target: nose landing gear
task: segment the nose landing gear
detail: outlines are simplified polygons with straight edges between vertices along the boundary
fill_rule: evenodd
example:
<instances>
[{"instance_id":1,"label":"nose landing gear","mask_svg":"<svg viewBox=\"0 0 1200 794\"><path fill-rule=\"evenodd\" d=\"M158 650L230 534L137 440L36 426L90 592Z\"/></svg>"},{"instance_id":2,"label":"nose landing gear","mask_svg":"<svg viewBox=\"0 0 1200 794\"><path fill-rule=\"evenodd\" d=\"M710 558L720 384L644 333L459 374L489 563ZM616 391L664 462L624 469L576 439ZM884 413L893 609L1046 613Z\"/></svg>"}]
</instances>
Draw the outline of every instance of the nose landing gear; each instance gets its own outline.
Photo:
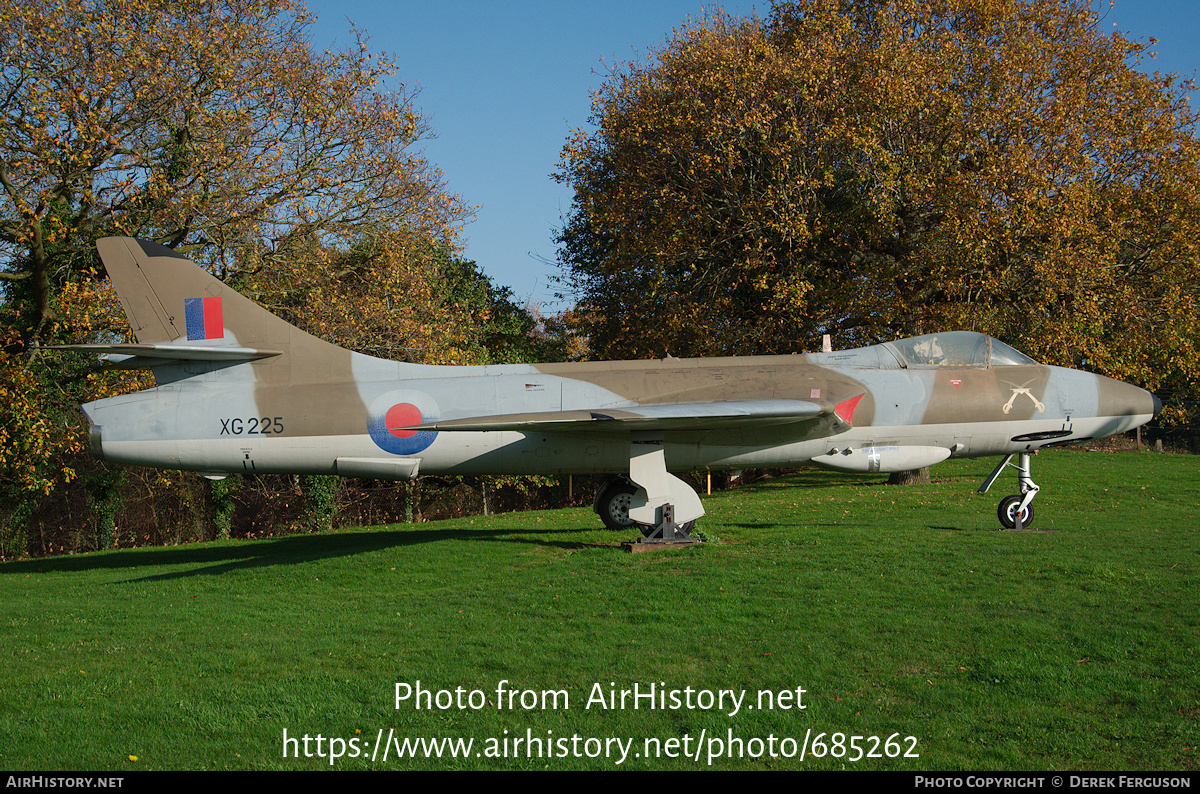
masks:
<instances>
[{"instance_id":1,"label":"nose landing gear","mask_svg":"<svg viewBox=\"0 0 1200 794\"><path fill-rule=\"evenodd\" d=\"M1020 493L1005 498L999 503L998 516L1003 528L1020 530L1029 528L1033 524L1034 512L1031 503L1041 488L1032 480L1030 472L1030 452L1018 453L1018 464L1010 464L1014 454L1007 455L988 477L979 489L978 493L986 493L1007 466L1011 466L1017 470Z\"/></svg>"}]
</instances>

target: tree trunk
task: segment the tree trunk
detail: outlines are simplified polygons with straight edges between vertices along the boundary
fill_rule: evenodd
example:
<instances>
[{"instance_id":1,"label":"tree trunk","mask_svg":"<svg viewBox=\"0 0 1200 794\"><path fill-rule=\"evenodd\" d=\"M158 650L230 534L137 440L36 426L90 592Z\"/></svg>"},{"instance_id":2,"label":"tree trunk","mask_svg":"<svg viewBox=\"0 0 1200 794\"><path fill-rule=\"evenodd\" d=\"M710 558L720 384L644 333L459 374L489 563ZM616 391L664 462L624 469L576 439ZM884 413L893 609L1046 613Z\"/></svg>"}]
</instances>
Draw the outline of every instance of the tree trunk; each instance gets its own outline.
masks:
<instances>
[{"instance_id":1,"label":"tree trunk","mask_svg":"<svg viewBox=\"0 0 1200 794\"><path fill-rule=\"evenodd\" d=\"M895 472L889 476L888 485L895 485L929 484L931 481L929 467L923 467L915 470Z\"/></svg>"}]
</instances>

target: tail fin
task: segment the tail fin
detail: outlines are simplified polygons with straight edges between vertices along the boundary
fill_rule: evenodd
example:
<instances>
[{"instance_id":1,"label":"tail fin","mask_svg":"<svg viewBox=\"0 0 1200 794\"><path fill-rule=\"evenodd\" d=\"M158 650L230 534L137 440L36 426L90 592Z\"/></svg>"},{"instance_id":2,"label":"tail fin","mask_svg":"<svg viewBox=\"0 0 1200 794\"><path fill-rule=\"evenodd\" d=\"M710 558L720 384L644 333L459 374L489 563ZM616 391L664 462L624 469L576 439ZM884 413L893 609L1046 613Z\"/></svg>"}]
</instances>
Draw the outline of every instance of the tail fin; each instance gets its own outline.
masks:
<instances>
[{"instance_id":1,"label":"tail fin","mask_svg":"<svg viewBox=\"0 0 1200 794\"><path fill-rule=\"evenodd\" d=\"M167 343L210 346L239 346L251 348L282 348L299 330L255 304L180 254L164 246L131 238L105 238L97 241L97 248L138 342L144 344Z\"/></svg>"},{"instance_id":2,"label":"tail fin","mask_svg":"<svg viewBox=\"0 0 1200 794\"><path fill-rule=\"evenodd\" d=\"M100 239L96 246L138 342L134 345L68 346L128 358L118 366L153 368L160 383L202 370L222 369L238 362L255 361L258 378L274 382L318 382L350 377L352 357L363 358L296 328L245 297L172 249L150 242L121 237ZM178 367L186 362L187 370Z\"/></svg>"}]
</instances>

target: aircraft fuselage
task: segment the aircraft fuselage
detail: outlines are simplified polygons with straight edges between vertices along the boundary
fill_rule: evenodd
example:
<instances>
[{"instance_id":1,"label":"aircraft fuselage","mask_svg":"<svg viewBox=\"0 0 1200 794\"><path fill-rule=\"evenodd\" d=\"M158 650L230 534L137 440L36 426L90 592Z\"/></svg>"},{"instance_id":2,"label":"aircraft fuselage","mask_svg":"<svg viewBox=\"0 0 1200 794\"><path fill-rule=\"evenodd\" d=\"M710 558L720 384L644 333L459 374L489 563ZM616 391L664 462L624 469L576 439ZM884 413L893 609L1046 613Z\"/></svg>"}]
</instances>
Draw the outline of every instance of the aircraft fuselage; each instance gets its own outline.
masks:
<instances>
[{"instance_id":1,"label":"aircraft fuselage","mask_svg":"<svg viewBox=\"0 0 1200 794\"><path fill-rule=\"evenodd\" d=\"M336 383L270 385L258 382L250 371L241 383L208 371L150 390L91 403L85 409L94 426L92 450L105 459L133 464L214 472L337 474L339 458L360 460L400 458L420 461L413 474L577 474L622 471L629 461L627 428L457 431L387 429L387 415L409 405L410 426L469 417L615 409L646 405L751 400L803 400L835 405L862 395L846 417L834 412L809 420L766 419L753 425L661 431L668 470L786 466L810 461L833 468L867 471L906 470L945 459L1006 454L1117 434L1144 423L1156 412L1152 395L1136 387L1079 370L1039 365L874 369L821 363L837 354L473 367L432 367L428 377L359 380ZM362 356L361 368L391 364Z\"/></svg>"}]
</instances>

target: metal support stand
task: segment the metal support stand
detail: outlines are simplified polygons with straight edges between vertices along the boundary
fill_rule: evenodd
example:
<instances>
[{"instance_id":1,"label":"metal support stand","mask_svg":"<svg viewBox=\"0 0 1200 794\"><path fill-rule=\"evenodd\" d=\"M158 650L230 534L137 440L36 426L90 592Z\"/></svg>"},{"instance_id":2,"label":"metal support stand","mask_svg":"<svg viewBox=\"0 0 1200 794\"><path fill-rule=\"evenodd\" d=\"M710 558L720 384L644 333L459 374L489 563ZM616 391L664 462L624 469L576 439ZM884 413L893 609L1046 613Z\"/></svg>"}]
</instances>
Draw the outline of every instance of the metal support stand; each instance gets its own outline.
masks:
<instances>
[{"instance_id":1,"label":"metal support stand","mask_svg":"<svg viewBox=\"0 0 1200 794\"><path fill-rule=\"evenodd\" d=\"M672 504L668 503L661 506L661 512L662 520L648 535L638 541L644 543L697 543L701 540L690 536L690 530L685 530L683 525L677 524L674 519L675 512Z\"/></svg>"}]
</instances>

